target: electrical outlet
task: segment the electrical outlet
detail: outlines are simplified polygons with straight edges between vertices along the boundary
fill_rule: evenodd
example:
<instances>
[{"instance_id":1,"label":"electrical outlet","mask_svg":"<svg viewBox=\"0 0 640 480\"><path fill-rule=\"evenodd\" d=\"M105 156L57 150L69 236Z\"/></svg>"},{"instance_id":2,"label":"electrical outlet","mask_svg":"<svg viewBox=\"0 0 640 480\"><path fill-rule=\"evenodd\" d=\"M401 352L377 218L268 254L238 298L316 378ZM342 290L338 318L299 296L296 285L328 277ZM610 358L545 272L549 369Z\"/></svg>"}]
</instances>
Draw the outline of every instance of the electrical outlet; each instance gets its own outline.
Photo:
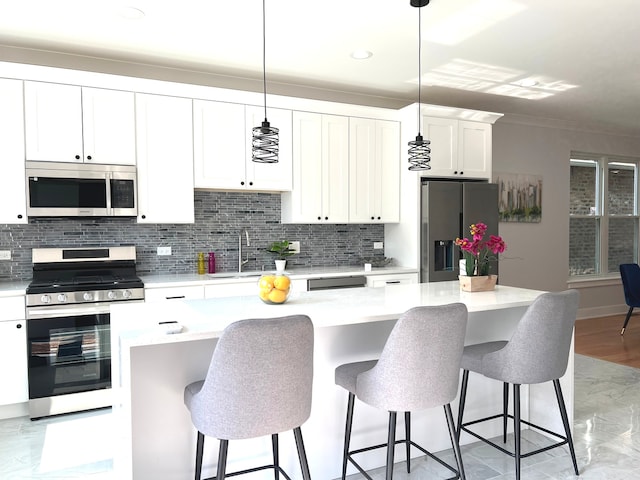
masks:
<instances>
[{"instance_id":1,"label":"electrical outlet","mask_svg":"<svg viewBox=\"0 0 640 480\"><path fill-rule=\"evenodd\" d=\"M300 253L300 242L298 241L291 241L289 247L289 249L295 253Z\"/></svg>"},{"instance_id":2,"label":"electrical outlet","mask_svg":"<svg viewBox=\"0 0 640 480\"><path fill-rule=\"evenodd\" d=\"M11 260L11 250L0 250L0 260Z\"/></svg>"},{"instance_id":3,"label":"electrical outlet","mask_svg":"<svg viewBox=\"0 0 640 480\"><path fill-rule=\"evenodd\" d=\"M167 256L172 254L171 247L169 246L167 247L157 247L157 255L160 256Z\"/></svg>"},{"instance_id":4,"label":"electrical outlet","mask_svg":"<svg viewBox=\"0 0 640 480\"><path fill-rule=\"evenodd\" d=\"M376 249L384 249L384 243L382 242L374 242L373 248Z\"/></svg>"}]
</instances>

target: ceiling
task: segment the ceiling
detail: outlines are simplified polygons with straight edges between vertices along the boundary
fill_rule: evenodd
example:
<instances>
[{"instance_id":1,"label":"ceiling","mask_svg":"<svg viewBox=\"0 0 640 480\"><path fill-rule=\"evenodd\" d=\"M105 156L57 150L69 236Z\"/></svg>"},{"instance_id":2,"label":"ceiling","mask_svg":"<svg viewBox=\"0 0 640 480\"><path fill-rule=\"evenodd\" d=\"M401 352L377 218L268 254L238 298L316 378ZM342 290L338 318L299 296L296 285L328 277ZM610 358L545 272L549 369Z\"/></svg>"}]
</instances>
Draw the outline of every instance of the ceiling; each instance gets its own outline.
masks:
<instances>
[{"instance_id":1,"label":"ceiling","mask_svg":"<svg viewBox=\"0 0 640 480\"><path fill-rule=\"evenodd\" d=\"M640 136L640 42L638 38L639 0L434 0L422 10L422 102L503 113L522 118L554 119L614 132ZM235 1L207 0L22 0L2 9L0 17L0 45L102 58L253 80L257 86L262 78L262 2L258 0ZM418 78L418 11L405 0L267 0L266 5L266 45L267 89L272 93L299 86L344 94L363 95L398 107L417 102ZM368 49L374 56L365 60L354 60L349 54L358 49Z\"/></svg>"}]
</instances>

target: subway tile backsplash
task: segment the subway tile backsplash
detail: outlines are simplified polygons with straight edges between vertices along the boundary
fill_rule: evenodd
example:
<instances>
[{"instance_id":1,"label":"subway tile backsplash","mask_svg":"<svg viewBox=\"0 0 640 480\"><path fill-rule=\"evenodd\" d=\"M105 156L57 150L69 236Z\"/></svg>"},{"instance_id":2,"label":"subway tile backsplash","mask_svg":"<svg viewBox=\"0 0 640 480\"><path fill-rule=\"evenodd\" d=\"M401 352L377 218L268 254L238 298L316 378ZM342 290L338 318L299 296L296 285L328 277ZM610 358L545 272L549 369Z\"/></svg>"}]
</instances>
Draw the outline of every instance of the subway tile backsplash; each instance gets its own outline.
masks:
<instances>
[{"instance_id":1,"label":"subway tile backsplash","mask_svg":"<svg viewBox=\"0 0 640 480\"><path fill-rule=\"evenodd\" d=\"M284 239L301 242L301 253L288 258L288 266L332 266L361 264L361 258L384 254L381 250L373 250L373 243L384 240L384 226L361 224L317 225L280 223L280 194L195 191L195 224L139 224L132 218L73 219L69 218L32 218L27 225L1 225L0 250L12 250L11 261L0 261L0 281L22 281L31 279L31 248L51 247L136 245L137 269L140 274L159 273L197 273L197 252L215 252L217 271L238 271L238 237L247 229L251 246L246 247L246 238L243 233L243 257L249 259L243 270L273 269L275 255L265 250L272 241ZM172 256L157 256L158 246L171 246Z\"/></svg>"}]
</instances>

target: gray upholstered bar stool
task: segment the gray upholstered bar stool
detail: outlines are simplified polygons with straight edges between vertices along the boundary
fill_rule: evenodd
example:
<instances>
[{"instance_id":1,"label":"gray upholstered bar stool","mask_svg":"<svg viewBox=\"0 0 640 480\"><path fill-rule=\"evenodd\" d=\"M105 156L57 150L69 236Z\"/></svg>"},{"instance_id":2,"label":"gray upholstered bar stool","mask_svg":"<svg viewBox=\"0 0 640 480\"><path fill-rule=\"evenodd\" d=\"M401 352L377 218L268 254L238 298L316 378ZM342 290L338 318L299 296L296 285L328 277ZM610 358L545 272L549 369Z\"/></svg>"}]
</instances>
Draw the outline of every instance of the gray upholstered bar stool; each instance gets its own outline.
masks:
<instances>
[{"instance_id":1,"label":"gray upholstered bar stool","mask_svg":"<svg viewBox=\"0 0 640 480\"><path fill-rule=\"evenodd\" d=\"M464 343L468 313L465 304L457 303L449 305L411 308L400 317L390 334L379 359L368 361L343 364L335 369L335 383L349 391L348 398L341 479L345 480L347 465L349 461L368 479L372 479L355 460L352 455L387 446L386 479L391 480L393 475L394 451L395 444L405 444L407 456L407 472L410 472L410 447L413 446L435 460L455 474L451 479L465 478L453 417L451 413L450 403L457 395L460 361ZM443 405L457 466L453 468L410 439L410 412ZM355 397L372 406L390 412L387 443L350 451L350 443ZM405 422L406 436L404 440L395 440L397 412L405 412Z\"/></svg>"},{"instance_id":2,"label":"gray upholstered bar stool","mask_svg":"<svg viewBox=\"0 0 640 480\"><path fill-rule=\"evenodd\" d=\"M465 347L462 359L463 374L458 419L458 436L464 431L515 458L516 479L520 479L520 463L523 458L567 444L569 449L576 475L579 475L568 418L559 379L564 375L567 367L573 329L578 309L579 294L575 289L563 292L542 294L531 304L519 322L510 340L483 343ZM563 436L521 419L520 410L520 385L537 384L553 380L559 409L565 432ZM463 423L465 401L470 370L490 378L503 382L503 413L469 422ZM470 430L469 426L482 422L502 418L503 424L503 440L505 444L508 417L514 420L514 450L510 451ZM521 449L521 422L557 438L561 441L548 446L522 454ZM509 383L513 385L514 400L513 415L508 414Z\"/></svg>"},{"instance_id":3,"label":"gray upholstered bar stool","mask_svg":"<svg viewBox=\"0 0 640 480\"><path fill-rule=\"evenodd\" d=\"M280 473L289 478L279 464L278 455L278 433L293 430L304 480L311 480L300 427L310 417L312 391L314 331L311 320L304 314L277 318L241 320L228 326L219 339L214 351L206 378L202 381L189 384L184 390L184 401L191 414L192 422L198 431L195 466L195 480L201 479L202 457L205 435L220 439L216 480L224 480L229 440L245 439L271 435L273 452L273 465L267 465L228 474L230 476L273 468L277 480Z\"/></svg>"}]
</instances>

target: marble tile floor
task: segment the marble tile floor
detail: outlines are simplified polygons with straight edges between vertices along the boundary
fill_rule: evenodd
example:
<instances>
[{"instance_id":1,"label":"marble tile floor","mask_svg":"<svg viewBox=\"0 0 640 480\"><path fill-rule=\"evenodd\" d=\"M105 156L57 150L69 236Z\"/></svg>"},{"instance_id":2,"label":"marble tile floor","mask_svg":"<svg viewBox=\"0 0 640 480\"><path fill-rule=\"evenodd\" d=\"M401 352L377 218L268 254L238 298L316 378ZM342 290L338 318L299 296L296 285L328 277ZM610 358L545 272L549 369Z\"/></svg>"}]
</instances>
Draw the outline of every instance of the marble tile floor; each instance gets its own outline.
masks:
<instances>
[{"instance_id":1,"label":"marble tile floor","mask_svg":"<svg viewBox=\"0 0 640 480\"><path fill-rule=\"evenodd\" d=\"M640 480L640 370L576 354L575 363L575 385L576 391L574 437L580 477L574 475L570 457L566 448L559 448L524 460L522 480L576 479L593 480ZM112 470L112 435L109 409L63 416L32 422L25 418L0 420L0 480L43 479L66 479L116 480ZM468 480L505 480L514 478L513 459L480 442L462 447L462 453ZM407 474L404 462L396 465L393 480L422 480L448 478L448 472L423 458L412 460L412 474ZM549 440L533 431L524 431L523 436L523 451L529 444L538 445ZM384 468L369 472L375 480L384 480ZM449 450L441 454L445 460L453 465L453 456ZM362 475L350 475L347 480L362 480Z\"/></svg>"}]
</instances>

